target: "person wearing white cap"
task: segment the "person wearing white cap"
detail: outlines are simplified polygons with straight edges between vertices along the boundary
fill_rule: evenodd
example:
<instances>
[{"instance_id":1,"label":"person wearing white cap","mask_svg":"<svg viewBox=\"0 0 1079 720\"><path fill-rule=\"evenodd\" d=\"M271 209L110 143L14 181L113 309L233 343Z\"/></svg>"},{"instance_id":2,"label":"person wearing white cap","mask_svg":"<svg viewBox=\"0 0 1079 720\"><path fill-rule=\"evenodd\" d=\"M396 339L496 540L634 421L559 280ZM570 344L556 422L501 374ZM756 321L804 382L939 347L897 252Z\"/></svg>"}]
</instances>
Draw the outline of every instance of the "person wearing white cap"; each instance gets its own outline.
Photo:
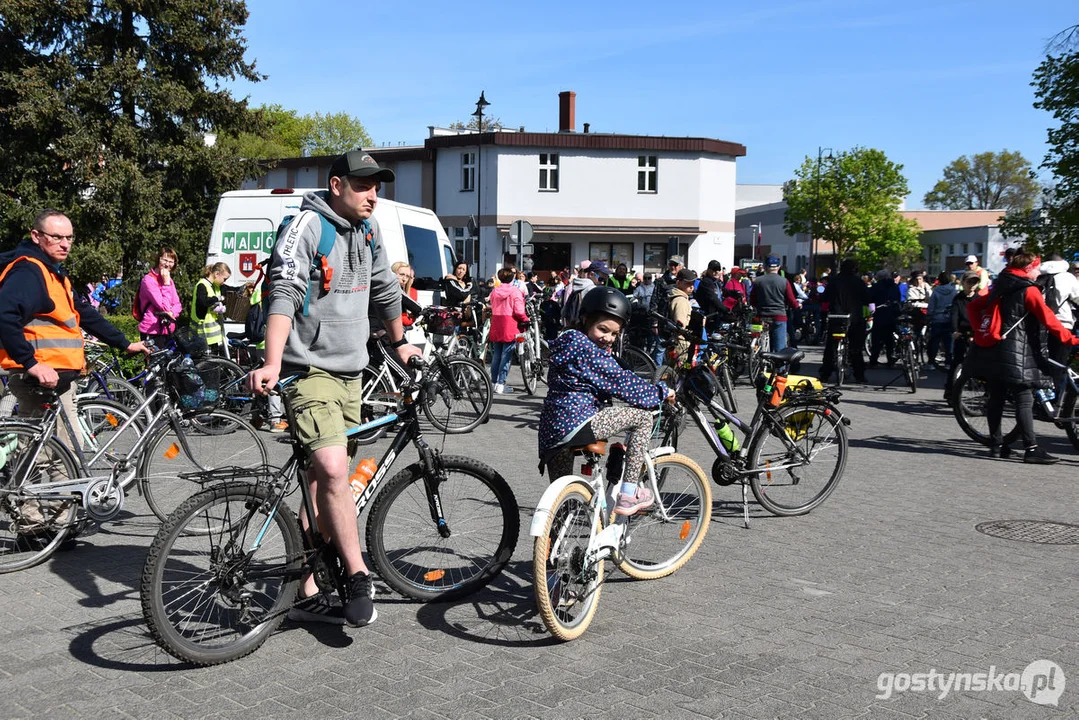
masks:
<instances>
[{"instance_id":1,"label":"person wearing white cap","mask_svg":"<svg viewBox=\"0 0 1079 720\"><path fill-rule=\"evenodd\" d=\"M978 294L985 294L988 290L989 280L988 273L984 268L980 267L977 256L972 254L965 257L965 262L968 272L973 272L978 274L979 278L979 284L977 290Z\"/></svg>"}]
</instances>

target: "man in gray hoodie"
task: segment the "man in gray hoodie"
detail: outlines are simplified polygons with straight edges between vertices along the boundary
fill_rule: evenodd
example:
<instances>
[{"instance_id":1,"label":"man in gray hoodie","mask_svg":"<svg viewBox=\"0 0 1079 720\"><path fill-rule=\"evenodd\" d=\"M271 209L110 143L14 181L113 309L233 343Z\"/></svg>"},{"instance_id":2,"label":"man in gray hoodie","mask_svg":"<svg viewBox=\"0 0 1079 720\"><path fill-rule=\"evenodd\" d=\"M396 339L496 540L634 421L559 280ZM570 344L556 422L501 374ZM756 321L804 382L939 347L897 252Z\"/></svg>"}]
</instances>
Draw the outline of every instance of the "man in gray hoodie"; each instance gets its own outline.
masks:
<instances>
[{"instance_id":1,"label":"man in gray hoodie","mask_svg":"<svg viewBox=\"0 0 1079 720\"><path fill-rule=\"evenodd\" d=\"M368 361L366 344L370 334L369 315L381 320L402 363L420 351L405 342L401 320L401 294L398 281L390 269L378 224L372 217L381 183L393 181L395 176L360 149L338 157L329 170L328 191L305 193L300 212L290 223L275 246L270 268L264 366L249 373L250 389L265 395L283 375L302 373L304 377L287 387L297 426L292 429L311 455L308 475L322 531L332 539L350 576L348 597L344 607L319 592L313 577L306 577L298 602L289 613L291 619L363 626L375 621L374 589L361 552L352 493L349 484L345 430L360 424L361 374ZM337 233L331 252L315 265L322 234L331 228Z\"/></svg>"}]
</instances>

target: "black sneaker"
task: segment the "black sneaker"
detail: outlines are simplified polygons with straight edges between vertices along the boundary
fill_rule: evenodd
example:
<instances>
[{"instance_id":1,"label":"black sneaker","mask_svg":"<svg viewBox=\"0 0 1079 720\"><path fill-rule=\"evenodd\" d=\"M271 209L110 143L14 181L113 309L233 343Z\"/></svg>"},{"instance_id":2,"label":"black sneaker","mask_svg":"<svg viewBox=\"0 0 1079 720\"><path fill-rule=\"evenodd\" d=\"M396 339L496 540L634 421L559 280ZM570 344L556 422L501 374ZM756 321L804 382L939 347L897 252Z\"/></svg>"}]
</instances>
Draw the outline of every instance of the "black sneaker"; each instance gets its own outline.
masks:
<instances>
[{"instance_id":1,"label":"black sneaker","mask_svg":"<svg viewBox=\"0 0 1079 720\"><path fill-rule=\"evenodd\" d=\"M1046 465L1058 463L1060 459L1049 454L1036 445L1032 448L1028 448L1025 453L1023 462L1030 464L1039 464Z\"/></svg>"},{"instance_id":2,"label":"black sneaker","mask_svg":"<svg viewBox=\"0 0 1079 720\"><path fill-rule=\"evenodd\" d=\"M344 618L346 623L353 627L361 627L373 623L377 618L377 611L374 605L375 588L369 574L359 572L349 577L349 598L344 608Z\"/></svg>"},{"instance_id":3,"label":"black sneaker","mask_svg":"<svg viewBox=\"0 0 1079 720\"><path fill-rule=\"evenodd\" d=\"M344 625L346 621L343 608L340 604L328 598L321 592L307 598L299 599L289 611L288 616L289 620L300 622L318 622L339 625Z\"/></svg>"}]
</instances>

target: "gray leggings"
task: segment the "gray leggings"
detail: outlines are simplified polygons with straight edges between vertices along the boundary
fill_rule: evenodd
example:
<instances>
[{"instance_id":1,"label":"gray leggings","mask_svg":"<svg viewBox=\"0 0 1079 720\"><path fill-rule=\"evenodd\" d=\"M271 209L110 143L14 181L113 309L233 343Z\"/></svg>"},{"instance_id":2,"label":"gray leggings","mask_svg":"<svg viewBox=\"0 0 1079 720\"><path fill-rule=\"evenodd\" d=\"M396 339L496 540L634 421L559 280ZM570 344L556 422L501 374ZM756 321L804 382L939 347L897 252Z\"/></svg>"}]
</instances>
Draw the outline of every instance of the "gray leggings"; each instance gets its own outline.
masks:
<instances>
[{"instance_id":1,"label":"gray leggings","mask_svg":"<svg viewBox=\"0 0 1079 720\"><path fill-rule=\"evenodd\" d=\"M624 465L623 482L632 484L638 481L643 465L643 458L648 448L653 422L653 415L651 411L627 406L618 406L601 410L589 420L592 433L598 439L608 438L614 440L619 439L622 434L628 433L626 456ZM567 450L559 453L551 458L548 463L548 476L551 481L571 473L573 469L573 453Z\"/></svg>"}]
</instances>

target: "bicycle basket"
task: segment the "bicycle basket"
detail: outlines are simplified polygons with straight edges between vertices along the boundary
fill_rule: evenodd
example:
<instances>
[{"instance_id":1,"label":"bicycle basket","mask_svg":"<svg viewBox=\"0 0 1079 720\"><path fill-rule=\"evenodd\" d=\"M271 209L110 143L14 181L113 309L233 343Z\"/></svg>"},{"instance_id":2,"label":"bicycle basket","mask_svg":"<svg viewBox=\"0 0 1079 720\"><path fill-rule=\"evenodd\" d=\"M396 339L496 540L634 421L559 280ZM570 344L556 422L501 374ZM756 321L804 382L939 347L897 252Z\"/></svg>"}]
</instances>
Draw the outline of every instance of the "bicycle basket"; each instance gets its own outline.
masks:
<instances>
[{"instance_id":1,"label":"bicycle basket","mask_svg":"<svg viewBox=\"0 0 1079 720\"><path fill-rule=\"evenodd\" d=\"M203 337L199 335L197 331L190 327L185 326L177 328L173 335L173 339L180 352L195 358L204 357L208 352L208 347Z\"/></svg>"},{"instance_id":2,"label":"bicycle basket","mask_svg":"<svg viewBox=\"0 0 1079 720\"><path fill-rule=\"evenodd\" d=\"M185 408L197 408L216 401L217 395L217 389L208 389L203 377L195 367L190 358L185 358L167 371L168 384L180 405Z\"/></svg>"},{"instance_id":3,"label":"bicycle basket","mask_svg":"<svg viewBox=\"0 0 1079 720\"><path fill-rule=\"evenodd\" d=\"M429 313L426 324L428 332L434 335L439 335L448 336L453 334L457 325L457 316L451 309L445 308L435 308Z\"/></svg>"},{"instance_id":4,"label":"bicycle basket","mask_svg":"<svg viewBox=\"0 0 1079 720\"><path fill-rule=\"evenodd\" d=\"M849 330L850 322L850 315L829 315L828 320L828 333L835 336L845 336Z\"/></svg>"}]
</instances>

